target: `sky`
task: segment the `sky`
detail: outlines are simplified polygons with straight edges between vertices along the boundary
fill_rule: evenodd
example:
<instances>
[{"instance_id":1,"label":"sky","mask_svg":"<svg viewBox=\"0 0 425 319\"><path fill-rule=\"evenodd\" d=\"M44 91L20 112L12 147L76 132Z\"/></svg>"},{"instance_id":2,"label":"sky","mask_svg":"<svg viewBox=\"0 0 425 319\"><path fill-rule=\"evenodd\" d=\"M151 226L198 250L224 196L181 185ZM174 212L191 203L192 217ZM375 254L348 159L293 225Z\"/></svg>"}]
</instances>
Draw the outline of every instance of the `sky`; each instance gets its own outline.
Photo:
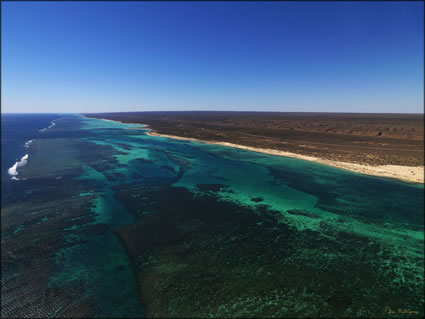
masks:
<instances>
[{"instance_id":1,"label":"sky","mask_svg":"<svg viewBox=\"0 0 425 319\"><path fill-rule=\"evenodd\" d=\"M92 112L197 110L333 112L424 113L424 2L165 2L96 2L1 2L1 40L2 112Z\"/></svg>"}]
</instances>

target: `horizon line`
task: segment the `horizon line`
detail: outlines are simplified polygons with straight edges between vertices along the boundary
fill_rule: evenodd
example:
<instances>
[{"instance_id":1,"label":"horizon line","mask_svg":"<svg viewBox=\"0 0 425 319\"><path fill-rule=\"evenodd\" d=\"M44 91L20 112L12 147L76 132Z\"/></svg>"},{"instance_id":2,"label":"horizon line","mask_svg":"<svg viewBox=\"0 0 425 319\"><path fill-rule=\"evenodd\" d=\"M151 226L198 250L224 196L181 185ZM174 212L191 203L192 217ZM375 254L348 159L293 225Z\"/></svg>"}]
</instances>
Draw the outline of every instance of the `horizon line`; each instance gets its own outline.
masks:
<instances>
[{"instance_id":1,"label":"horizon line","mask_svg":"<svg viewBox=\"0 0 425 319\"><path fill-rule=\"evenodd\" d=\"M5 112L1 111L0 114L94 114L117 113L137 113L168 112L172 112L176 113L181 112L216 112L239 113L298 113L321 114L325 113L328 114L403 114L420 115L424 115L424 112L355 112L349 111L351 112L338 111L334 112L324 111L259 111L249 110L251 111L243 110L237 110L239 111L231 110L195 110L175 110L137 111L116 111L94 112Z\"/></svg>"}]
</instances>

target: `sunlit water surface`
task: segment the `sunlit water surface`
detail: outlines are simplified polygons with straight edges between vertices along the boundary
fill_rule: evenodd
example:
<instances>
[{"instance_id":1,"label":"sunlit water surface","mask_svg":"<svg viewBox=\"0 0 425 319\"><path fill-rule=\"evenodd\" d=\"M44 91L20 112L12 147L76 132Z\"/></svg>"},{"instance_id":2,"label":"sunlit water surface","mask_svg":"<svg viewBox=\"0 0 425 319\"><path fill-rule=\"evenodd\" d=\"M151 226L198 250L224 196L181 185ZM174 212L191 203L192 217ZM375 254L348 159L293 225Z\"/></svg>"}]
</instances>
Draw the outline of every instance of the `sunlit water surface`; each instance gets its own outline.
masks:
<instances>
[{"instance_id":1,"label":"sunlit water surface","mask_svg":"<svg viewBox=\"0 0 425 319\"><path fill-rule=\"evenodd\" d=\"M283 317L342 316L385 316L391 310L403 309L413 316L423 316L424 289L424 199L423 186L367 176L304 161L196 142L149 136L143 126L65 115L56 117L54 126L37 133L27 149L28 162L18 168L14 181L3 166L2 180L2 316L31 316L140 317L153 315L174 317L273 316ZM22 146L4 150L19 161Z\"/></svg>"}]
</instances>

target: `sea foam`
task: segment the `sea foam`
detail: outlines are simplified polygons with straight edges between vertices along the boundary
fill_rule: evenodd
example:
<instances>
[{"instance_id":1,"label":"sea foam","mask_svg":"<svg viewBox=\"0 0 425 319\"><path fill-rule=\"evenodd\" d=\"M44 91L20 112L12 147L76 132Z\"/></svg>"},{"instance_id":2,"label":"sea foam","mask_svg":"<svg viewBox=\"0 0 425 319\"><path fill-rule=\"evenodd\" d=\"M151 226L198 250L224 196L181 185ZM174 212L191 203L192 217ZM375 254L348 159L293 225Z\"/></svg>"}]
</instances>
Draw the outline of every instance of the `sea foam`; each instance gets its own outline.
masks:
<instances>
[{"instance_id":1,"label":"sea foam","mask_svg":"<svg viewBox=\"0 0 425 319\"><path fill-rule=\"evenodd\" d=\"M49 129L53 127L54 125L55 127L55 121L51 121L51 123L50 121L51 125L45 128L39 130L39 132L44 132Z\"/></svg>"},{"instance_id":2,"label":"sea foam","mask_svg":"<svg viewBox=\"0 0 425 319\"><path fill-rule=\"evenodd\" d=\"M12 179L17 180L19 179L16 177L18 174L17 168L18 170L18 168L26 165L28 160L28 154L25 154L21 159L20 161L15 162L15 164L11 167L8 169L8 173L11 177L12 175Z\"/></svg>"},{"instance_id":3,"label":"sea foam","mask_svg":"<svg viewBox=\"0 0 425 319\"><path fill-rule=\"evenodd\" d=\"M34 141L32 140L28 140L30 141L25 142L24 146L25 148L29 148L30 144Z\"/></svg>"}]
</instances>

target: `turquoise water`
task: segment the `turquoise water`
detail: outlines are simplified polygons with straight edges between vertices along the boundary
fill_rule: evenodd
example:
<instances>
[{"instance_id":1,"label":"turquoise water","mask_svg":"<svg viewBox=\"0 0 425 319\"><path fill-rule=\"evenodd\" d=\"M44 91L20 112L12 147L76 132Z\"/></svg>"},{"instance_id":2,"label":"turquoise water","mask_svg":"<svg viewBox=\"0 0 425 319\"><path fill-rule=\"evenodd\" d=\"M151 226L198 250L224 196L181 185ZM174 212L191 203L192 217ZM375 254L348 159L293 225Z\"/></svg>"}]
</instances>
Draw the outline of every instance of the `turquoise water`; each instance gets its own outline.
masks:
<instances>
[{"instance_id":1,"label":"turquoise water","mask_svg":"<svg viewBox=\"0 0 425 319\"><path fill-rule=\"evenodd\" d=\"M2 314L38 314L42 316L134 317L153 316L179 317L266 316L290 317L333 316L362 316L381 317L393 309L409 310L414 317L423 315L424 217L423 213L424 199L423 186L362 175L309 162L192 141L184 141L146 135L142 125L127 124L75 116L65 116L41 138L30 144L28 164L19 171L22 180L9 182L7 197L2 207L2 244L8 247L3 261ZM36 309L36 298L16 304L16 298L29 284L32 293L44 296L42 307Z\"/></svg>"}]
</instances>

